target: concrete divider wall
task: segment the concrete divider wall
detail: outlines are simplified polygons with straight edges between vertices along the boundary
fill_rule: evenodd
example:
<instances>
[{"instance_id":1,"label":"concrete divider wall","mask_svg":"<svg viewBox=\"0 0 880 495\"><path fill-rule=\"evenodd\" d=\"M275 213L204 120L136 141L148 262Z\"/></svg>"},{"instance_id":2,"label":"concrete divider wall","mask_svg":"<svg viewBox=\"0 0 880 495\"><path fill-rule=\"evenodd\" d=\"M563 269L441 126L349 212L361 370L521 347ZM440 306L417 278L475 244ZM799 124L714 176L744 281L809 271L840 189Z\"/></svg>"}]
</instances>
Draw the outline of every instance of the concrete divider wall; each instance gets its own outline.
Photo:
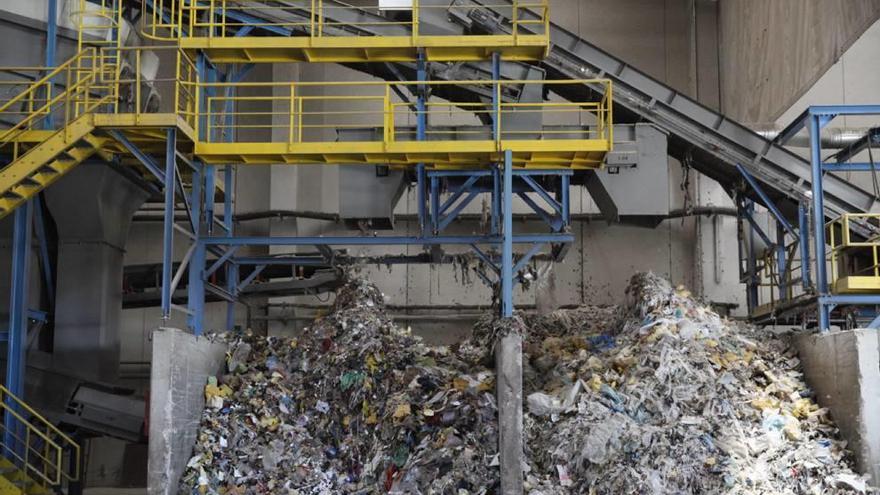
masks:
<instances>
[{"instance_id":1,"label":"concrete divider wall","mask_svg":"<svg viewBox=\"0 0 880 495\"><path fill-rule=\"evenodd\" d=\"M225 364L226 345L208 341L177 329L157 329L152 336L152 353L149 431L148 495L176 495L179 480L191 455L205 401L204 390L208 376L221 374Z\"/></svg>"},{"instance_id":2,"label":"concrete divider wall","mask_svg":"<svg viewBox=\"0 0 880 495\"><path fill-rule=\"evenodd\" d=\"M880 332L868 328L824 334L801 335L796 338L796 343L808 383L815 392L819 404L830 409L833 418L854 454L859 472L871 475L870 483L874 486L880 486Z\"/></svg>"}]
</instances>

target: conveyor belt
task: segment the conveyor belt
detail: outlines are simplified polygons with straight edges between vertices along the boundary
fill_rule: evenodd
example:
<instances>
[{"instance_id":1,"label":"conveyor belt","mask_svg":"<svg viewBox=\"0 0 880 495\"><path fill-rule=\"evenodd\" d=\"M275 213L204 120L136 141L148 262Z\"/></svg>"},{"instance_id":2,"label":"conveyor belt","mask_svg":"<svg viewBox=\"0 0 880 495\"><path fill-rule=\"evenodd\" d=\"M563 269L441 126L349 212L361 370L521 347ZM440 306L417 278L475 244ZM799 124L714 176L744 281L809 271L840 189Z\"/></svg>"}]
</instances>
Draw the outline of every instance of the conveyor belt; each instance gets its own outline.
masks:
<instances>
[{"instance_id":1,"label":"conveyor belt","mask_svg":"<svg viewBox=\"0 0 880 495\"><path fill-rule=\"evenodd\" d=\"M783 212L795 219L797 203L810 188L811 167L807 161L736 122L700 104L611 55L556 24L551 24L551 53L541 64L549 79L607 78L613 80L615 122L650 122L669 133L669 154L676 159L689 162L696 169L729 190L735 189L741 180L735 164L740 163L755 176L774 201L778 201ZM834 218L845 212L880 211L878 199L868 192L833 174L827 174L824 182L826 217ZM348 34L371 35L369 19L382 20L380 16L364 10L327 10L328 22L344 26ZM413 64L396 64L397 70L388 64L357 64L351 66L372 75L389 79L413 75ZM471 77L488 75L488 65L484 63L455 64L453 70L432 72L432 78L441 80L445 76L459 78L464 71ZM518 75L522 73L522 64L508 63L503 70ZM436 29L448 32L454 24L438 18ZM283 19L274 19L270 22L291 22L297 14L288 12ZM572 89L559 90L560 95L570 100L575 98ZM277 28L267 35L279 36ZM288 30L287 35L298 34ZM333 1L325 0L325 6ZM499 15L503 7L497 7Z\"/></svg>"}]
</instances>

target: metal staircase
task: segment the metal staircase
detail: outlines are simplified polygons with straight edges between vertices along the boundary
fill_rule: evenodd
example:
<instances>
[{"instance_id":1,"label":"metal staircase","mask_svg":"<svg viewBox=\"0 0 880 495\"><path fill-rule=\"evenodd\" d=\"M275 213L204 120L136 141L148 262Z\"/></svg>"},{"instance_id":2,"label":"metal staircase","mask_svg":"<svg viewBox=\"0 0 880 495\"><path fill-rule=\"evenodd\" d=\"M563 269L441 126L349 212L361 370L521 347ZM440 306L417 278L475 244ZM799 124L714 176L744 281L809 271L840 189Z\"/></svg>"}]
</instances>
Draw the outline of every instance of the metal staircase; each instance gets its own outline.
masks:
<instances>
[{"instance_id":1,"label":"metal staircase","mask_svg":"<svg viewBox=\"0 0 880 495\"><path fill-rule=\"evenodd\" d=\"M113 101L114 95L100 84L100 73L103 69L95 48L87 48L82 51L35 82L0 106L0 116L10 113L24 115L9 128L0 132L0 148L14 157L10 164L0 170L0 218L20 204L30 199L73 168L100 150L107 140L94 134L93 111ZM37 144L26 149L23 137L28 134L36 134ZM60 123L58 130L42 130L49 119ZM65 82L59 92L52 92L51 88L62 78ZM29 112L13 112L23 107Z\"/></svg>"},{"instance_id":2,"label":"metal staircase","mask_svg":"<svg viewBox=\"0 0 880 495\"><path fill-rule=\"evenodd\" d=\"M61 493L67 493L72 486L80 482L80 448L78 444L3 386L0 386L0 448L0 495L45 495Z\"/></svg>"}]
</instances>

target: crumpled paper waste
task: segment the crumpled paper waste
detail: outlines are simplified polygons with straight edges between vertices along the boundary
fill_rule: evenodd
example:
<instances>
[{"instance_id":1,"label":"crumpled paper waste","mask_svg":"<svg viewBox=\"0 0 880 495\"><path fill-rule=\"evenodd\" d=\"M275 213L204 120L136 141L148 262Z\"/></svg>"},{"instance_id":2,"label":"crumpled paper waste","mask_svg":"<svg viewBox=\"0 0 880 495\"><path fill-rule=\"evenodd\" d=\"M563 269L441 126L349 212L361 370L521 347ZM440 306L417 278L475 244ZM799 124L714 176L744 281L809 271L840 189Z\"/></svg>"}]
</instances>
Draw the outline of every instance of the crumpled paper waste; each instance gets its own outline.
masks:
<instances>
[{"instance_id":1,"label":"crumpled paper waste","mask_svg":"<svg viewBox=\"0 0 880 495\"><path fill-rule=\"evenodd\" d=\"M580 325L569 325L571 332L547 331L533 332L524 356L526 397L525 427L530 471L526 475L527 494L535 495L572 494L812 494L872 493L864 477L852 472L851 459L826 410L817 406L801 374L799 361L784 336L774 336L721 318L682 288L673 288L667 280L647 272L634 276L626 292L626 302L613 314L607 310L579 311Z\"/></svg>"},{"instance_id":2,"label":"crumpled paper waste","mask_svg":"<svg viewBox=\"0 0 880 495\"><path fill-rule=\"evenodd\" d=\"M456 352L444 347L429 347L407 330L395 326L385 312L383 294L371 284L356 278L341 288L331 311L296 338L216 335L229 344L226 375L210 379L205 388L206 408L202 416L198 438L180 486L180 494L215 494L219 495L380 493L407 494L495 494L500 481L497 463L497 413L494 394L494 372L461 359Z\"/></svg>"}]
</instances>

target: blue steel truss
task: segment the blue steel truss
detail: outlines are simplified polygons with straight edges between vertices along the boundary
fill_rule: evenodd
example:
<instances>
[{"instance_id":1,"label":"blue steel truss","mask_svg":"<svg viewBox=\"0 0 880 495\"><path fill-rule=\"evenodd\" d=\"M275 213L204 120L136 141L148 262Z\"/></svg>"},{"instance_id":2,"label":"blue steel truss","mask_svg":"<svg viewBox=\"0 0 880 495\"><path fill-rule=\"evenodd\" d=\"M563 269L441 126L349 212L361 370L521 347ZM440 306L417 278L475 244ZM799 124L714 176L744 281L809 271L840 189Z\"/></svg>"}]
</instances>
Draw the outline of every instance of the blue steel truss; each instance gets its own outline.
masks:
<instances>
[{"instance_id":1,"label":"blue steel truss","mask_svg":"<svg viewBox=\"0 0 880 495\"><path fill-rule=\"evenodd\" d=\"M779 274L779 302L785 302L788 287L799 282L804 290L815 295L819 332L829 331L831 311L840 306L855 306L859 313L874 315L869 328L880 328L880 294L834 294L829 285L827 270L828 253L826 244L824 207L825 193L823 182L825 174L831 172L877 172L877 164L849 161L858 151L848 149L824 159L821 141L821 130L838 116L847 115L872 116L880 115L880 105L824 105L810 107L776 136L775 143L784 144L803 129L809 131L810 143L811 185L798 207L796 229L743 166L737 166L745 182L776 220L777 230L775 241L754 220L754 206L750 199L738 196L737 203L742 232L742 221L748 222L749 243L740 242L741 262L745 258L746 267L740 266L741 278L747 283L750 312L757 306L757 272L760 268L755 255L755 235L776 250L776 269ZM791 253L786 251L786 234L790 235L798 245L801 262L801 277L797 280L781 276L789 270ZM812 214L813 255L812 260L809 249L810 225L808 211ZM876 140L876 130L872 129L863 140L869 145ZM815 285L811 278L815 272ZM743 257L743 248L748 250Z\"/></svg>"}]
</instances>

